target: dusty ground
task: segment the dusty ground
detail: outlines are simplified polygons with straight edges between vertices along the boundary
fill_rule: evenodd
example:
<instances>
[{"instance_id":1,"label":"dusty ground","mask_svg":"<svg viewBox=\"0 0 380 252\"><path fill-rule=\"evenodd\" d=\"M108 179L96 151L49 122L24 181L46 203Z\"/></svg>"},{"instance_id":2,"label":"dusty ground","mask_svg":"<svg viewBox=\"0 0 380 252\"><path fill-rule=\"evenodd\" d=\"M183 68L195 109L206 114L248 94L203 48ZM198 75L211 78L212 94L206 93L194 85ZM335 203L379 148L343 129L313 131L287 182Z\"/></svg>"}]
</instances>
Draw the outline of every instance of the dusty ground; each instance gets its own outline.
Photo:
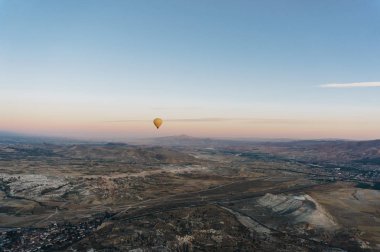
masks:
<instances>
[{"instance_id":1,"label":"dusty ground","mask_svg":"<svg viewBox=\"0 0 380 252\"><path fill-rule=\"evenodd\" d=\"M265 146L258 152L251 146L213 148L132 146L121 144L79 145L20 144L22 145L0 146L0 228L6 232L0 234L0 242L11 251L45 251L74 248L80 249L115 250L120 247L126 249L146 249L154 247L159 251L167 251L171 249L220 251L223 246L228 251L239 249L243 251L326 251L375 251L380 248L380 231L379 227L380 191L356 188L357 182L372 183L369 179L378 177L376 171L352 169L342 170L330 165L316 164L308 157L307 161L277 156L273 153L263 153ZM297 149L297 156L302 153Z\"/></svg>"},{"instance_id":2,"label":"dusty ground","mask_svg":"<svg viewBox=\"0 0 380 252\"><path fill-rule=\"evenodd\" d=\"M360 237L363 241L368 242L371 247L374 247L380 250L380 191L363 189L353 187L353 185L348 183L341 183L333 185L318 188L318 190L311 191L310 194L334 216L338 223L347 227L358 229Z\"/></svg>"}]
</instances>

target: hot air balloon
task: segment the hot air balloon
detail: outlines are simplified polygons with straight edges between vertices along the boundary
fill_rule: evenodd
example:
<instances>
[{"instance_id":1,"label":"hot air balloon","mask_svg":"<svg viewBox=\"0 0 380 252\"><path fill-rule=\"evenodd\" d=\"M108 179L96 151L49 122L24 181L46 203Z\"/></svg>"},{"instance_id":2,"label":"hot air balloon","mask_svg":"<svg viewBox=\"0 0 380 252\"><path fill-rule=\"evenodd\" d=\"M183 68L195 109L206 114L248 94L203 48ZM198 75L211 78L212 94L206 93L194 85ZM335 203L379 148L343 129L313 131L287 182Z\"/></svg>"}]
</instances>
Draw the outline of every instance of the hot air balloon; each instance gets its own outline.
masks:
<instances>
[{"instance_id":1,"label":"hot air balloon","mask_svg":"<svg viewBox=\"0 0 380 252\"><path fill-rule=\"evenodd\" d=\"M162 125L163 121L161 118L155 118L153 121L153 122L157 129L160 129L158 128Z\"/></svg>"}]
</instances>

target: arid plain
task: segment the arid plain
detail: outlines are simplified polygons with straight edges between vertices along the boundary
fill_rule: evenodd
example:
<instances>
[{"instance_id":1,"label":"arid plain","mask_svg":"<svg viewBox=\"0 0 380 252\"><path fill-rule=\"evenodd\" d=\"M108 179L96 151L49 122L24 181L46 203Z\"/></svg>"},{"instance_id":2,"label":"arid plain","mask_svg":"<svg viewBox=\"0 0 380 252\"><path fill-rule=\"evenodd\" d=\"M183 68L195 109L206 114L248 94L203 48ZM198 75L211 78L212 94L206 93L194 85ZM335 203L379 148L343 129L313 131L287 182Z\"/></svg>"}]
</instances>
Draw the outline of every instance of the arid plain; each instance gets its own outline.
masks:
<instances>
[{"instance_id":1,"label":"arid plain","mask_svg":"<svg viewBox=\"0 0 380 252\"><path fill-rule=\"evenodd\" d=\"M0 148L0 245L2 251L142 251L375 251L380 250L380 141L355 142L351 141L319 141L263 142L202 139L183 136L149 139L128 144L120 143L89 143L22 141L2 141Z\"/></svg>"}]
</instances>

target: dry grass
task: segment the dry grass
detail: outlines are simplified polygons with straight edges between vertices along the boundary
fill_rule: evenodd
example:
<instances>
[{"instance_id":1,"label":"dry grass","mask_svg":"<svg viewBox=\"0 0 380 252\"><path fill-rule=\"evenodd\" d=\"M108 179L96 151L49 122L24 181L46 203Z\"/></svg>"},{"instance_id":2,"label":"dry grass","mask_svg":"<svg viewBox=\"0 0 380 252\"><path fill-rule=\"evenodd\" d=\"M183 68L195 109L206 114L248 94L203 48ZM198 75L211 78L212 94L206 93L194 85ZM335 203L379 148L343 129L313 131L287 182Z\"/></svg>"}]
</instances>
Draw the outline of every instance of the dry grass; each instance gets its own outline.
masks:
<instances>
[{"instance_id":1,"label":"dry grass","mask_svg":"<svg viewBox=\"0 0 380 252\"><path fill-rule=\"evenodd\" d=\"M322 186L317 190L309 192L317 201L329 210L341 225L348 227L357 228L362 239L371 243L371 245L376 246L376 244L380 244L380 191L356 188L350 183L338 183L334 185Z\"/></svg>"}]
</instances>

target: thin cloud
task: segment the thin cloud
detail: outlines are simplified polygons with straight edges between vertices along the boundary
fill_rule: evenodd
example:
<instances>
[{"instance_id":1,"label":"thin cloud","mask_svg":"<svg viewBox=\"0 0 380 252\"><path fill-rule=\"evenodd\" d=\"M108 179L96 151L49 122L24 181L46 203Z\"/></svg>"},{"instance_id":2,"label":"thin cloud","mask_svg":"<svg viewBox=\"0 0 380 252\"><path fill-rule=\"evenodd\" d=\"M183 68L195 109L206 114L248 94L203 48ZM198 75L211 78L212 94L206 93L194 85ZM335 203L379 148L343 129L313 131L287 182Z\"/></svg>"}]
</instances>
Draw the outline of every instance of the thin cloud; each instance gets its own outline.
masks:
<instances>
[{"instance_id":1,"label":"thin cloud","mask_svg":"<svg viewBox=\"0 0 380 252\"><path fill-rule=\"evenodd\" d=\"M176 106L175 108L177 109L184 110L198 110L203 108L199 106L186 106L180 107ZM168 106L166 107L152 107L152 109L157 110L170 110L174 108L172 107Z\"/></svg>"},{"instance_id":2,"label":"thin cloud","mask_svg":"<svg viewBox=\"0 0 380 252\"><path fill-rule=\"evenodd\" d=\"M310 122L307 120L292 119L276 118L192 118L170 119L165 119L164 117L164 121L169 122L182 122L186 123L187 122L192 123L192 122L196 123L215 122L241 122L245 123L262 124L280 124L297 123L301 123ZM121 123L142 122L150 122L153 120L142 120L132 119L128 119L126 120L102 121L105 123Z\"/></svg>"},{"instance_id":3,"label":"thin cloud","mask_svg":"<svg viewBox=\"0 0 380 252\"><path fill-rule=\"evenodd\" d=\"M353 83L332 83L320 85L319 87L324 88L358 88L375 87L380 87L380 82L355 82Z\"/></svg>"},{"instance_id":4,"label":"thin cloud","mask_svg":"<svg viewBox=\"0 0 380 252\"><path fill-rule=\"evenodd\" d=\"M183 118L181 119L164 119L165 121L174 122L216 122L229 121L240 120L244 120L246 119L241 119L223 118ZM136 122L143 122L152 121L150 120L143 120L130 119L126 120L121 120L109 121L105 121L103 122L112 123L117 123Z\"/></svg>"},{"instance_id":5,"label":"thin cloud","mask_svg":"<svg viewBox=\"0 0 380 252\"><path fill-rule=\"evenodd\" d=\"M117 120L103 121L105 123L120 123L135 122L143 122L152 121L150 120L141 120L133 119L129 119L127 120Z\"/></svg>"},{"instance_id":6,"label":"thin cloud","mask_svg":"<svg viewBox=\"0 0 380 252\"><path fill-rule=\"evenodd\" d=\"M188 118L186 119L168 119L165 121L178 122L214 122L231 121L238 120L240 119L224 118Z\"/></svg>"}]
</instances>

